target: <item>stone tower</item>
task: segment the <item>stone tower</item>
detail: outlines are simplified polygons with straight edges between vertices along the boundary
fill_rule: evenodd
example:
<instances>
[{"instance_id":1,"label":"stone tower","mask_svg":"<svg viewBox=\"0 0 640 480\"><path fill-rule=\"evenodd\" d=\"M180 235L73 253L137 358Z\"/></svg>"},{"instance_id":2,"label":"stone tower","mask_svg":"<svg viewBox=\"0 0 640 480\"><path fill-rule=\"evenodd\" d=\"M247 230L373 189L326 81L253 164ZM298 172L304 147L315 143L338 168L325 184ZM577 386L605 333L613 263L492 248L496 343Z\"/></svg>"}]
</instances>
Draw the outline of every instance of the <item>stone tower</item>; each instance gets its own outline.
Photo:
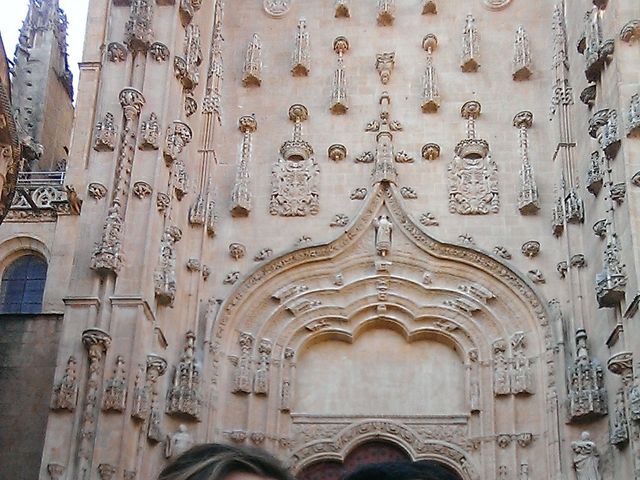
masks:
<instances>
[{"instance_id":1,"label":"stone tower","mask_svg":"<svg viewBox=\"0 0 640 480\"><path fill-rule=\"evenodd\" d=\"M72 74L69 69L67 54L67 18L59 6L58 0L29 0L28 12L20 31L19 41L15 52L13 78L13 105L21 139L25 144L25 167L32 170L49 171L56 170L67 158L74 112Z\"/></svg>"},{"instance_id":2,"label":"stone tower","mask_svg":"<svg viewBox=\"0 0 640 480\"><path fill-rule=\"evenodd\" d=\"M66 189L66 213L46 217L21 213L0 229L0 264L5 269L24 248L39 252L49 262L42 313L64 312L43 445L40 479L155 478L163 465L190 442L221 441L264 447L285 459L300 479L334 478L362 460L429 459L445 465L462 480L640 478L640 409L637 251L640 232L635 209L640 182L639 7L638 1L412 0L91 0Z\"/></svg>"}]
</instances>

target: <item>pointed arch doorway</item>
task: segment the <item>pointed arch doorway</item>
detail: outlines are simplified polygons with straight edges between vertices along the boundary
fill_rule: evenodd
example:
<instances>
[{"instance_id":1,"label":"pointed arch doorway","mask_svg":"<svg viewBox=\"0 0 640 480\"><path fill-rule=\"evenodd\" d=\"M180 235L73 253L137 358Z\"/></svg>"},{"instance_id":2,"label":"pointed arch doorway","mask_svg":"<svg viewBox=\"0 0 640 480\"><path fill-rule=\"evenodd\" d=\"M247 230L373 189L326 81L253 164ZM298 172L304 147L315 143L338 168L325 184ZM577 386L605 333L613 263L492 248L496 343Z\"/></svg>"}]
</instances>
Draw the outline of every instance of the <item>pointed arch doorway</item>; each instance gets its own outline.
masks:
<instances>
[{"instance_id":1,"label":"pointed arch doorway","mask_svg":"<svg viewBox=\"0 0 640 480\"><path fill-rule=\"evenodd\" d=\"M351 451L342 462L334 460L327 460L314 463L303 469L297 476L297 480L339 480L346 474L362 466L372 464L388 462L407 462L411 461L409 455L401 448L389 442L381 441L370 441L360 445Z\"/></svg>"}]
</instances>

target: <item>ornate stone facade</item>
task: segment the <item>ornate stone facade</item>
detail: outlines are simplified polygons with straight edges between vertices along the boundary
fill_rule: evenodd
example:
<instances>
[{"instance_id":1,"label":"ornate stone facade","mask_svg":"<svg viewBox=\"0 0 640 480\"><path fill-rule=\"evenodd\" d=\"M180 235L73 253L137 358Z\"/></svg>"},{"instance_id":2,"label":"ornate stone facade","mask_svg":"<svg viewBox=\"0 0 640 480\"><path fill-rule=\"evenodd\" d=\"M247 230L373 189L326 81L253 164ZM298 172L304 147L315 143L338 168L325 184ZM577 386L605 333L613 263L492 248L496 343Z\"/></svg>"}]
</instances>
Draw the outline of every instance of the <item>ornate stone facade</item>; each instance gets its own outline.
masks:
<instances>
[{"instance_id":1,"label":"ornate stone facade","mask_svg":"<svg viewBox=\"0 0 640 480\"><path fill-rule=\"evenodd\" d=\"M47 185L33 172L23 177L12 212L0 231L0 274L24 251L35 252L49 263L42 310L64 315L53 380L46 388L41 462L27 478L155 478L164 464L195 442L222 441L259 446L280 455L302 480L340 464L368 445L390 445L409 459L440 461L460 480L633 478L639 471L640 374L632 358L640 356L636 206L639 193L637 115L637 35L632 20L640 15L628 1L596 2L583 43L584 5L552 0L394 1L313 0L181 1L114 0L102 9L92 0L92 29L87 37L76 120L66 175L46 176Z\"/></svg>"}]
</instances>

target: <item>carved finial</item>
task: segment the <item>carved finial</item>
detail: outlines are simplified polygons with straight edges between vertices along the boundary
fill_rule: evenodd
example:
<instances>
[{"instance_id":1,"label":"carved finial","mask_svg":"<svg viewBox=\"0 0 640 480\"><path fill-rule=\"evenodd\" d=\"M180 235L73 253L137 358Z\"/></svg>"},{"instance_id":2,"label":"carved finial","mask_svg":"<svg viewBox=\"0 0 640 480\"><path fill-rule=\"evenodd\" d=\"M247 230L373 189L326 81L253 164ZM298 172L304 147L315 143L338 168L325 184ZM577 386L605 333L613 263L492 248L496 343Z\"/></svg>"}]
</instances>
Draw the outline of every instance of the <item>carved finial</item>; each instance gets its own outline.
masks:
<instances>
[{"instance_id":1,"label":"carved finial","mask_svg":"<svg viewBox=\"0 0 640 480\"><path fill-rule=\"evenodd\" d=\"M463 32L463 44L461 66L462 72L476 72L480 66L478 62L479 44L479 36L473 15L468 14L466 18L465 25Z\"/></svg>"},{"instance_id":2,"label":"carved finial","mask_svg":"<svg viewBox=\"0 0 640 480\"><path fill-rule=\"evenodd\" d=\"M346 37L340 36L333 41L333 49L338 56L337 59L337 66L335 71L333 80L330 107L330 111L335 114L344 114L348 111L347 91L346 72L345 72L343 56L349 49L349 43Z\"/></svg>"},{"instance_id":3,"label":"carved finial","mask_svg":"<svg viewBox=\"0 0 640 480\"><path fill-rule=\"evenodd\" d=\"M261 85L262 77L262 43L260 37L257 33L254 33L251 40L248 45L245 56L243 68L242 84L246 87L258 87Z\"/></svg>"},{"instance_id":4,"label":"carved finial","mask_svg":"<svg viewBox=\"0 0 640 480\"><path fill-rule=\"evenodd\" d=\"M437 38L434 34L428 34L423 38L422 45L423 49L427 52L427 61L423 78L423 91L421 108L424 113L433 113L438 111L440 104L440 97L436 79L435 68L433 64L432 52L436 49L438 43Z\"/></svg>"},{"instance_id":5,"label":"carved finial","mask_svg":"<svg viewBox=\"0 0 640 480\"><path fill-rule=\"evenodd\" d=\"M293 76L307 76L309 73L311 64L310 51L310 36L307 30L307 23L305 19L301 18L298 23L294 50L293 55L291 72Z\"/></svg>"},{"instance_id":6,"label":"carved finial","mask_svg":"<svg viewBox=\"0 0 640 480\"><path fill-rule=\"evenodd\" d=\"M243 134L243 138L241 148L241 157L237 168L236 179L232 192L231 199L231 210L232 216L248 216L251 209L251 201L249 164L251 159L252 139L252 135L257 129L257 122L254 114L243 116L239 119L239 129Z\"/></svg>"}]
</instances>

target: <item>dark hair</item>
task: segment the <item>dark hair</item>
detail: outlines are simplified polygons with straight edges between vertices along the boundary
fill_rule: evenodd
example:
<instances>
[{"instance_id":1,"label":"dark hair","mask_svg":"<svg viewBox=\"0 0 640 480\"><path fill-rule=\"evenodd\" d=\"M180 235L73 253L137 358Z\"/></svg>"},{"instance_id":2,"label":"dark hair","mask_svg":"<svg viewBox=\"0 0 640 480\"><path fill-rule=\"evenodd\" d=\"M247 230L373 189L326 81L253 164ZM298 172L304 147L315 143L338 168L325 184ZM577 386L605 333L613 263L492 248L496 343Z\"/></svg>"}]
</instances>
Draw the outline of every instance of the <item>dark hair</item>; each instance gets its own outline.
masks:
<instances>
[{"instance_id":1,"label":"dark hair","mask_svg":"<svg viewBox=\"0 0 640 480\"><path fill-rule=\"evenodd\" d=\"M459 480L459 477L449 468L433 461L421 461L417 462L404 462L382 463L363 466L346 475L342 480Z\"/></svg>"},{"instance_id":2,"label":"dark hair","mask_svg":"<svg viewBox=\"0 0 640 480\"><path fill-rule=\"evenodd\" d=\"M287 470L280 461L268 453L259 449L212 443L197 445L181 455L160 473L158 480L222 480L230 474L239 472L248 473L275 480L294 480L294 478Z\"/></svg>"}]
</instances>

